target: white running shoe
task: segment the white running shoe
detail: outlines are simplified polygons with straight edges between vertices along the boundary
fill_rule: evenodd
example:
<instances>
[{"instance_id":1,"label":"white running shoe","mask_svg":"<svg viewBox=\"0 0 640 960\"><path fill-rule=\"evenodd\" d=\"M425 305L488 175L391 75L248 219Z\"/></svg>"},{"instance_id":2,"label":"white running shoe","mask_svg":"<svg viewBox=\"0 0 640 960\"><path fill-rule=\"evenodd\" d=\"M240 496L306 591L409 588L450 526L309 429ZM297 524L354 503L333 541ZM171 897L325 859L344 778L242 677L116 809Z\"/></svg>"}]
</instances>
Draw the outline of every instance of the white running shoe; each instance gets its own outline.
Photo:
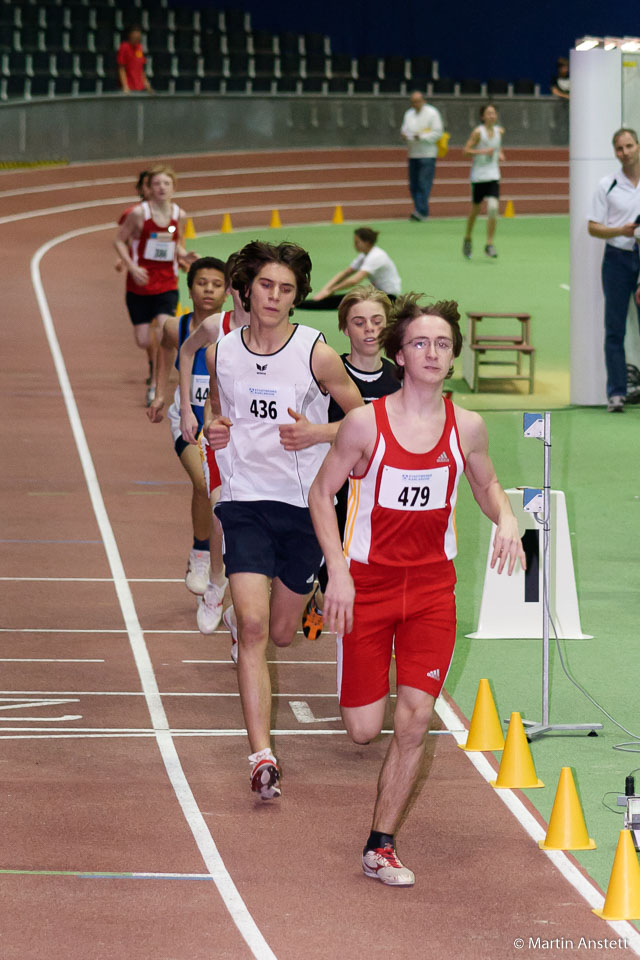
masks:
<instances>
[{"instance_id":1,"label":"white running shoe","mask_svg":"<svg viewBox=\"0 0 640 960\"><path fill-rule=\"evenodd\" d=\"M228 581L225 579L224 583L220 586L209 582L203 596L199 599L197 613L197 624L199 631L203 634L208 635L213 633L219 625L222 615L222 606L224 594L227 586Z\"/></svg>"},{"instance_id":2,"label":"white running shoe","mask_svg":"<svg viewBox=\"0 0 640 960\"><path fill-rule=\"evenodd\" d=\"M395 850L390 843L381 848L364 851L362 859L363 872L366 876L375 878L387 885L404 886L412 886L415 882L415 875L399 861Z\"/></svg>"},{"instance_id":3,"label":"white running shoe","mask_svg":"<svg viewBox=\"0 0 640 960\"><path fill-rule=\"evenodd\" d=\"M237 625L234 621L234 612L233 605L230 605L224 612L222 616L222 621L229 631L232 639L230 654L232 661L237 664L238 658L238 648Z\"/></svg>"},{"instance_id":4,"label":"white running shoe","mask_svg":"<svg viewBox=\"0 0 640 960\"><path fill-rule=\"evenodd\" d=\"M185 583L188 589L193 593L200 596L204 595L209 581L210 559L210 552L192 549L189 555L185 579Z\"/></svg>"}]
</instances>

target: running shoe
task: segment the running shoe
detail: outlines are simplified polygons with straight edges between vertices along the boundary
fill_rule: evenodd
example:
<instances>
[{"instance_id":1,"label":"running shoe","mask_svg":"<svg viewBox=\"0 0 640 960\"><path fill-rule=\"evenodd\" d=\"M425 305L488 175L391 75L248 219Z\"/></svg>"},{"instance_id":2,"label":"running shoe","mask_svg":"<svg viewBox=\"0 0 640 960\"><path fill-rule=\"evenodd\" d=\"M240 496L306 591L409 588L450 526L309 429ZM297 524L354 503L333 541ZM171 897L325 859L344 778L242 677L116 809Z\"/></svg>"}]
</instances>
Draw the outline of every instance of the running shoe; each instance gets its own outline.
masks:
<instances>
[{"instance_id":1,"label":"running shoe","mask_svg":"<svg viewBox=\"0 0 640 960\"><path fill-rule=\"evenodd\" d=\"M280 778L280 771L275 759L266 757L260 760L254 765L251 773L251 789L263 800L277 799L281 797Z\"/></svg>"},{"instance_id":2,"label":"running shoe","mask_svg":"<svg viewBox=\"0 0 640 960\"><path fill-rule=\"evenodd\" d=\"M238 650L237 625L234 621L234 609L232 604L223 612L222 621L229 631L231 635L231 646L230 655L233 662L237 664L238 660Z\"/></svg>"},{"instance_id":3,"label":"running shoe","mask_svg":"<svg viewBox=\"0 0 640 960\"><path fill-rule=\"evenodd\" d=\"M624 412L624 397L620 396L610 396L608 400L607 408L608 412L617 413Z\"/></svg>"},{"instance_id":4,"label":"running shoe","mask_svg":"<svg viewBox=\"0 0 640 960\"><path fill-rule=\"evenodd\" d=\"M154 400L156 395L156 386L149 385L146 390L146 407L150 406Z\"/></svg>"},{"instance_id":5,"label":"running shoe","mask_svg":"<svg viewBox=\"0 0 640 960\"><path fill-rule=\"evenodd\" d=\"M185 583L188 589L193 593L200 596L204 595L209 581L210 559L210 551L192 549L189 555L185 578Z\"/></svg>"},{"instance_id":6,"label":"running shoe","mask_svg":"<svg viewBox=\"0 0 640 960\"><path fill-rule=\"evenodd\" d=\"M629 386L625 400L625 404L629 405L634 405L640 403L640 386Z\"/></svg>"},{"instance_id":7,"label":"running shoe","mask_svg":"<svg viewBox=\"0 0 640 960\"><path fill-rule=\"evenodd\" d=\"M463 246L462 248L463 256L468 259L472 259L472 240L464 238L463 242Z\"/></svg>"},{"instance_id":8,"label":"running shoe","mask_svg":"<svg viewBox=\"0 0 640 960\"><path fill-rule=\"evenodd\" d=\"M394 848L390 843L381 848L370 850L364 848L362 862L363 871L366 876L374 878L387 885L404 886L412 886L415 882L415 874L403 865L398 858Z\"/></svg>"},{"instance_id":9,"label":"running shoe","mask_svg":"<svg viewBox=\"0 0 640 960\"><path fill-rule=\"evenodd\" d=\"M323 613L318 609L315 599L318 588L316 588L305 607L302 620L302 627L305 637L315 640L319 637L323 629Z\"/></svg>"},{"instance_id":10,"label":"running shoe","mask_svg":"<svg viewBox=\"0 0 640 960\"><path fill-rule=\"evenodd\" d=\"M225 579L224 583L220 586L213 583L208 584L203 596L199 598L197 613L197 624L199 631L203 634L208 635L213 633L219 625L222 615L222 604L224 595L228 581Z\"/></svg>"},{"instance_id":11,"label":"running shoe","mask_svg":"<svg viewBox=\"0 0 640 960\"><path fill-rule=\"evenodd\" d=\"M493 244L489 244L485 246L484 251L486 255L491 258L497 258L498 256L496 248Z\"/></svg>"}]
</instances>

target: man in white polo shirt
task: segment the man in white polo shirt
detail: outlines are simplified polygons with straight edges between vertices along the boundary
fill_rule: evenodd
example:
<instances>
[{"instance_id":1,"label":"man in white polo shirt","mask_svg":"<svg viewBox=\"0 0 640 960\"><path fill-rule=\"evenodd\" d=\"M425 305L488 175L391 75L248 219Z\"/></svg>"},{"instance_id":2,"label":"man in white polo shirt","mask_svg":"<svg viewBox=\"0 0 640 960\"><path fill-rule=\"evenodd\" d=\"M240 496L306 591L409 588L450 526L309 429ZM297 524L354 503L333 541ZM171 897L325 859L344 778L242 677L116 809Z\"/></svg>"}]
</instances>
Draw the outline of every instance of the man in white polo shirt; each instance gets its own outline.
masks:
<instances>
[{"instance_id":1,"label":"man in white polo shirt","mask_svg":"<svg viewBox=\"0 0 640 960\"><path fill-rule=\"evenodd\" d=\"M638 285L640 261L635 233L640 212L640 147L636 131L622 127L613 136L612 140L615 153L622 166L617 172L600 180L592 201L591 215L588 224L588 234L606 241L602 265L602 281L605 303L605 358L607 373L608 411L623 412L627 389L627 377L624 344L629 299L633 294L640 304Z\"/></svg>"},{"instance_id":2,"label":"man in white polo shirt","mask_svg":"<svg viewBox=\"0 0 640 960\"><path fill-rule=\"evenodd\" d=\"M413 91L410 97L411 108L405 112L401 128L401 135L408 145L409 186L414 205L414 209L408 219L416 221L426 221L429 215L429 199L435 172L438 143L443 133L443 123L439 111L434 107L427 104L421 91Z\"/></svg>"},{"instance_id":3,"label":"man in white polo shirt","mask_svg":"<svg viewBox=\"0 0 640 960\"><path fill-rule=\"evenodd\" d=\"M337 309L346 290L362 283L369 282L387 294L393 303L401 291L401 279L394 263L386 252L377 245L378 232L369 227L359 227L354 232L354 246L358 254L348 266L337 274L322 287L313 297L302 302L297 309L311 309L328 310Z\"/></svg>"}]
</instances>

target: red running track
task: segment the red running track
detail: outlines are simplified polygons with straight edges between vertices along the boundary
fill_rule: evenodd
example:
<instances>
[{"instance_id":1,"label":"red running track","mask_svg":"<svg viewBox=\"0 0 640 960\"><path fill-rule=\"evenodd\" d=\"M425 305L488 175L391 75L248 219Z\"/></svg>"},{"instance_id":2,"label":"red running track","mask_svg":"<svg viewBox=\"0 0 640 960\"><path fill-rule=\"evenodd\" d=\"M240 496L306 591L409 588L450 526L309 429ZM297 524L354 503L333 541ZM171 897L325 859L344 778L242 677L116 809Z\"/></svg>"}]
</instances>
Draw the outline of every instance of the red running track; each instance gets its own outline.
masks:
<instances>
[{"instance_id":1,"label":"red running track","mask_svg":"<svg viewBox=\"0 0 640 960\"><path fill-rule=\"evenodd\" d=\"M418 874L415 889L394 891L363 877L359 864L385 741L360 748L347 741L336 718L334 648L330 636L270 653L274 684L273 729L285 774L281 803L257 806L248 790L248 754L227 634L204 638L195 629L194 604L181 579L189 546L188 487L171 448L167 427L148 424L142 407L144 366L133 344L122 301L122 280L113 273L112 223L130 190L139 161L1 176L5 205L0 226L5 254L3 389L0 573L4 602L0 634L3 846L0 862L2 960L261 958L284 960L404 956L464 960L521 956L516 937L616 938L618 931L594 917L584 896L557 871L448 733L428 738L422 786L399 840L400 855ZM205 173L230 163L227 157L176 158L183 186L191 170L193 189L212 189L218 181ZM290 165L291 155L235 158L238 167ZM309 160L305 182L327 175L318 152L294 160ZM305 723L291 706L306 702L317 722ZM597 898L598 892L573 864L576 882ZM523 799L520 814L542 829ZM567 956L563 948L551 948L544 956ZM450 714L450 724L460 730L463 718Z\"/></svg>"}]
</instances>

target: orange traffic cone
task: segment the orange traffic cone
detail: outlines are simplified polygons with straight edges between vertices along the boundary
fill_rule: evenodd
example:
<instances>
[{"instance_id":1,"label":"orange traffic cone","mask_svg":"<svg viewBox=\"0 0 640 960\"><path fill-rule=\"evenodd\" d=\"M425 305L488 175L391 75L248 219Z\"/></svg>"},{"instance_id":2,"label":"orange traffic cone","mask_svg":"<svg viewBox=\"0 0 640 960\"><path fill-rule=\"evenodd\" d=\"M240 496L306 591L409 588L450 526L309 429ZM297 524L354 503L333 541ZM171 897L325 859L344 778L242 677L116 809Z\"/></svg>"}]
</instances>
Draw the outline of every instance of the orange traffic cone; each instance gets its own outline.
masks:
<instances>
[{"instance_id":1,"label":"orange traffic cone","mask_svg":"<svg viewBox=\"0 0 640 960\"><path fill-rule=\"evenodd\" d=\"M492 786L499 789L508 788L530 788L543 787L544 783L538 779L520 715L515 711L511 716L501 762L499 767L497 779L491 782Z\"/></svg>"},{"instance_id":2,"label":"orange traffic cone","mask_svg":"<svg viewBox=\"0 0 640 960\"><path fill-rule=\"evenodd\" d=\"M233 232L232 224L230 214L224 213L220 233L229 233Z\"/></svg>"},{"instance_id":3,"label":"orange traffic cone","mask_svg":"<svg viewBox=\"0 0 640 960\"><path fill-rule=\"evenodd\" d=\"M504 749L504 738L499 718L487 679L480 679L468 735L465 745L460 744L461 749L471 752L500 750Z\"/></svg>"},{"instance_id":4,"label":"orange traffic cone","mask_svg":"<svg viewBox=\"0 0 640 960\"><path fill-rule=\"evenodd\" d=\"M515 213L513 201L509 200L506 204L505 210L503 216L505 218L515 218Z\"/></svg>"},{"instance_id":5,"label":"orange traffic cone","mask_svg":"<svg viewBox=\"0 0 640 960\"><path fill-rule=\"evenodd\" d=\"M640 919L640 867L630 831L623 829L620 833L604 904L602 909L594 909L593 913L606 920L623 920Z\"/></svg>"},{"instance_id":6,"label":"orange traffic cone","mask_svg":"<svg viewBox=\"0 0 640 960\"><path fill-rule=\"evenodd\" d=\"M188 218L185 229L184 239L196 239L197 237L192 218Z\"/></svg>"},{"instance_id":7,"label":"orange traffic cone","mask_svg":"<svg viewBox=\"0 0 640 960\"><path fill-rule=\"evenodd\" d=\"M334 212L332 219L332 223L338 225L344 223L343 211L341 205L337 205Z\"/></svg>"},{"instance_id":8,"label":"orange traffic cone","mask_svg":"<svg viewBox=\"0 0 640 960\"><path fill-rule=\"evenodd\" d=\"M570 767L562 767L546 836L544 840L539 842L539 848L546 850L588 850L597 848L594 840L588 836L586 824Z\"/></svg>"},{"instance_id":9,"label":"orange traffic cone","mask_svg":"<svg viewBox=\"0 0 640 960\"><path fill-rule=\"evenodd\" d=\"M278 228L282 227L281 219L278 211L276 208L272 211L270 223L270 228Z\"/></svg>"}]
</instances>

